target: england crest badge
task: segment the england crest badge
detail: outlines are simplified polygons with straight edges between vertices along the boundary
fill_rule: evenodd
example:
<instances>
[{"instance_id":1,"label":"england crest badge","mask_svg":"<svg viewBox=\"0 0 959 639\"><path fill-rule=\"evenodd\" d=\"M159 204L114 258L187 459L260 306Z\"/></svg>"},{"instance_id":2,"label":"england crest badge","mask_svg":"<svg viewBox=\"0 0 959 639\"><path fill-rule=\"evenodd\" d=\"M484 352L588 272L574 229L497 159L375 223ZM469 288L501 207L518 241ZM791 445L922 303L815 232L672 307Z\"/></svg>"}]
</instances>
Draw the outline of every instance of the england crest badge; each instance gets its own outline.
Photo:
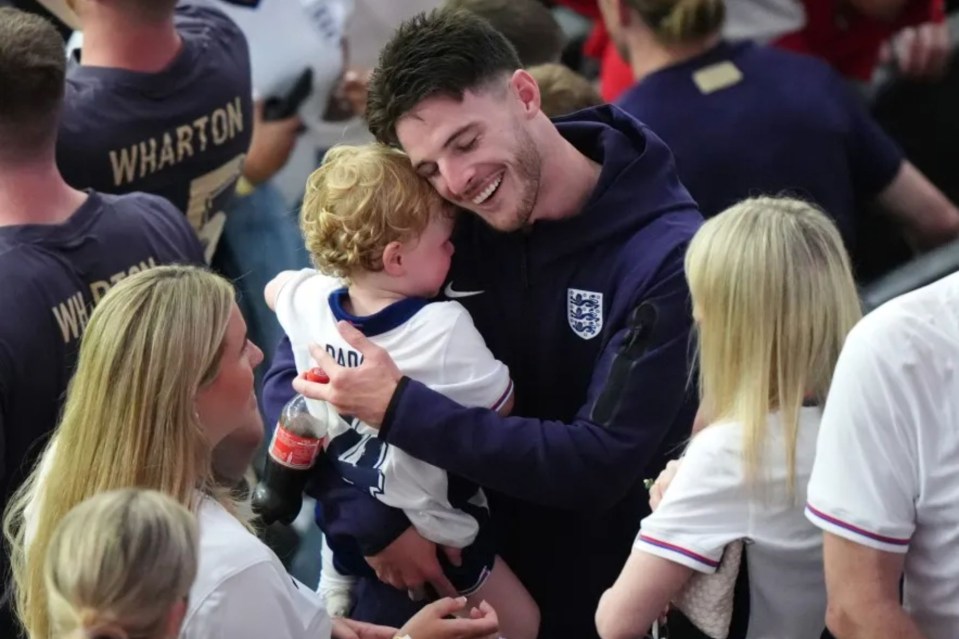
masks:
<instances>
[{"instance_id":1,"label":"england crest badge","mask_svg":"<svg viewBox=\"0 0 959 639\"><path fill-rule=\"evenodd\" d=\"M575 334L585 340L590 340L599 334L603 325L603 293L570 288L568 289L567 306L568 323Z\"/></svg>"}]
</instances>

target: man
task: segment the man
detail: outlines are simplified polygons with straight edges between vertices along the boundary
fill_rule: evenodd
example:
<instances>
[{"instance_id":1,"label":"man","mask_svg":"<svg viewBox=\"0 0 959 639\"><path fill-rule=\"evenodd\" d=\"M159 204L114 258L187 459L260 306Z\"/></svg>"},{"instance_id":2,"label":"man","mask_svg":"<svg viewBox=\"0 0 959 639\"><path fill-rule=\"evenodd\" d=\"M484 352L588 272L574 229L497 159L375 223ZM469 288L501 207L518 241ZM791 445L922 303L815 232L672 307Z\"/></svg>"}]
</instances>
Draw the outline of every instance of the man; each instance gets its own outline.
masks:
<instances>
[{"instance_id":1,"label":"man","mask_svg":"<svg viewBox=\"0 0 959 639\"><path fill-rule=\"evenodd\" d=\"M956 475L959 470L959 429L955 369L959 353L959 274L951 276L895 299L866 316L849 335L837 365L820 429L816 459L808 489L806 516L824 531L824 557L828 598L827 626L840 639L952 639L959 636L959 571L955 549L959 520ZM904 576L903 600L900 604L900 579Z\"/></svg>"},{"instance_id":2,"label":"man","mask_svg":"<svg viewBox=\"0 0 959 639\"><path fill-rule=\"evenodd\" d=\"M444 7L451 10L465 10L485 19L513 45L523 67L559 62L565 42L565 37L562 28L550 9L538 0L445 0Z\"/></svg>"},{"instance_id":3,"label":"man","mask_svg":"<svg viewBox=\"0 0 959 639\"><path fill-rule=\"evenodd\" d=\"M93 188L107 193L148 192L165 197L185 213L206 247L208 258L212 256L225 219L223 208L233 195L251 139L253 118L250 62L245 37L232 21L214 8L188 4L177 7L177 0L70 0L84 34L79 63L69 71L66 102L57 149L57 161L67 182L77 188Z\"/></svg>"},{"instance_id":4,"label":"man","mask_svg":"<svg viewBox=\"0 0 959 639\"><path fill-rule=\"evenodd\" d=\"M541 637L596 637L593 618L598 599L624 562L641 517L648 512L641 479L653 476L689 430L695 406L688 390L688 353L691 321L683 265L684 248L702 219L676 176L668 149L649 130L612 107L601 107L553 124L540 109L539 89L503 36L479 18L463 12L438 11L404 22L385 49L371 83L367 118L377 139L404 147L417 171L448 201L473 212L461 217L445 297L463 303L495 356L509 366L517 390L514 417L500 417L492 411L464 408L401 374L387 354L348 327L342 329L361 365L344 369L317 347L312 354L331 377L329 385L295 383L298 390L382 429L366 446L370 453L384 441L487 488L501 552L541 607ZM448 592L434 545L423 540L403 515L372 500L369 486L350 485L326 473L316 481L330 542L338 552L354 538L381 578L405 590L427 581ZM367 578L361 587L355 616L390 620L407 596ZM267 383L267 412L275 415L292 393L288 385L294 376L289 342L282 344ZM375 455L358 454L357 464L376 477ZM456 552L446 549L439 560L456 562Z\"/></svg>"},{"instance_id":5,"label":"man","mask_svg":"<svg viewBox=\"0 0 959 639\"><path fill-rule=\"evenodd\" d=\"M79 340L93 306L110 287L128 275L162 263L202 263L202 248L182 214L162 198L140 194L113 196L70 188L58 171L55 160L56 139L64 93L65 60L62 41L54 26L40 17L9 8L0 8L0 251L0 477L0 499L3 505L29 470L47 435L55 427L61 402L76 360ZM0 636L13 637L12 619L0 610Z\"/></svg>"},{"instance_id":6,"label":"man","mask_svg":"<svg viewBox=\"0 0 959 639\"><path fill-rule=\"evenodd\" d=\"M679 20L690 5L677 2L665 17L640 0L602 0L600 4L609 32L631 64L637 82L617 103L660 135L675 153L679 174L707 218L750 195L792 193L815 202L835 220L851 253L857 258L857 226L862 224L863 213L872 205L901 225L914 246L927 250L959 235L959 211L899 151L837 74L821 61L749 43L730 43L720 39L725 9L721 0L694 0L700 21Z\"/></svg>"}]
</instances>

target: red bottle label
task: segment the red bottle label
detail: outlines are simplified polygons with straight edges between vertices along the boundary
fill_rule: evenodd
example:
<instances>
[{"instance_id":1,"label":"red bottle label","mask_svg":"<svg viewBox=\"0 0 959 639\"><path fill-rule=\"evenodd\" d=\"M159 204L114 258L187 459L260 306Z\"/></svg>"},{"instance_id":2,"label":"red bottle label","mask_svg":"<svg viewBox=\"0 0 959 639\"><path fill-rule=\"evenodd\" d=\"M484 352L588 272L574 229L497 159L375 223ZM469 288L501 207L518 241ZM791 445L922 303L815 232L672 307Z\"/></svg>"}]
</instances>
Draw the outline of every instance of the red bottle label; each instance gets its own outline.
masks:
<instances>
[{"instance_id":1,"label":"red bottle label","mask_svg":"<svg viewBox=\"0 0 959 639\"><path fill-rule=\"evenodd\" d=\"M299 436L291 433L277 424L270 446L269 453L273 460L282 465L295 470L306 470L311 468L324 440Z\"/></svg>"}]
</instances>

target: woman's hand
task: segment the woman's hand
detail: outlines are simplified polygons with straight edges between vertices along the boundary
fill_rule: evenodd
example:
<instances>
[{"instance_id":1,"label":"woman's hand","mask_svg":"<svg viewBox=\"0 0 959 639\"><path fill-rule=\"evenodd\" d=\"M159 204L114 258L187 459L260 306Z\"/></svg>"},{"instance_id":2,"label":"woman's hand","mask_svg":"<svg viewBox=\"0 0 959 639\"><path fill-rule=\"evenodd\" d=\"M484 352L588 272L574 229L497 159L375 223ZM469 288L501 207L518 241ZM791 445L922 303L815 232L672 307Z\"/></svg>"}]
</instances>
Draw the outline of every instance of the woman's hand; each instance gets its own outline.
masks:
<instances>
[{"instance_id":1,"label":"woman's hand","mask_svg":"<svg viewBox=\"0 0 959 639\"><path fill-rule=\"evenodd\" d=\"M333 618L332 639L394 639L400 631L390 627L380 626L344 618Z\"/></svg>"},{"instance_id":2,"label":"woman's hand","mask_svg":"<svg viewBox=\"0 0 959 639\"><path fill-rule=\"evenodd\" d=\"M499 628L496 614L492 607L484 601L477 607L470 610L468 618L462 617L449 619L445 617L463 612L467 601L465 597L440 599L426 606L410 619L398 632L399 636L409 635L413 639L485 639L497 636Z\"/></svg>"},{"instance_id":3,"label":"woman's hand","mask_svg":"<svg viewBox=\"0 0 959 639\"><path fill-rule=\"evenodd\" d=\"M681 460L673 460L668 462L665 468L659 475L652 486L649 490L649 503L651 510L655 511L662 500L669 485L675 476L680 466Z\"/></svg>"}]
</instances>

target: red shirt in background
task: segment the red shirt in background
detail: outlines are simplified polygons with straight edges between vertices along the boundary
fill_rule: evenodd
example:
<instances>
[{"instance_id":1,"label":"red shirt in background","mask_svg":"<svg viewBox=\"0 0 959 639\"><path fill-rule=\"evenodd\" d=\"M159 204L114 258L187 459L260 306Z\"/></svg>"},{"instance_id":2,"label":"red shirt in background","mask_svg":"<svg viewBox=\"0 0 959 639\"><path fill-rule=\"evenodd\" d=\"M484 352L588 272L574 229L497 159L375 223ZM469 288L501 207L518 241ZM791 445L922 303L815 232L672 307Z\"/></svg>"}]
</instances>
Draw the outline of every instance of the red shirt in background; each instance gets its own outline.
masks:
<instances>
[{"instance_id":1,"label":"red shirt in background","mask_svg":"<svg viewBox=\"0 0 959 639\"><path fill-rule=\"evenodd\" d=\"M877 64L882 43L900 29L926 22L942 22L945 17L944 0L909 0L898 19L888 23L861 15L851 8L842 9L838 0L802 0L806 14L806 26L801 30L781 37L773 42L776 46L822 58L848 78L865 81L870 79ZM557 0L558 3L594 20L594 28L584 46L584 53L601 61L600 92L605 101L612 102L624 91L634 84L633 74L628 64L620 57L605 28L595 0Z\"/></svg>"},{"instance_id":2,"label":"red shirt in background","mask_svg":"<svg viewBox=\"0 0 959 639\"><path fill-rule=\"evenodd\" d=\"M909 0L896 20L887 22L864 16L850 8L844 8L835 0L803 0L807 20L805 28L800 31L786 35L775 41L776 46L817 56L827 61L843 75L849 78L864 81L870 80L878 62L882 44L896 32L907 27L927 22L942 22L945 17L944 0Z\"/></svg>"}]
</instances>

